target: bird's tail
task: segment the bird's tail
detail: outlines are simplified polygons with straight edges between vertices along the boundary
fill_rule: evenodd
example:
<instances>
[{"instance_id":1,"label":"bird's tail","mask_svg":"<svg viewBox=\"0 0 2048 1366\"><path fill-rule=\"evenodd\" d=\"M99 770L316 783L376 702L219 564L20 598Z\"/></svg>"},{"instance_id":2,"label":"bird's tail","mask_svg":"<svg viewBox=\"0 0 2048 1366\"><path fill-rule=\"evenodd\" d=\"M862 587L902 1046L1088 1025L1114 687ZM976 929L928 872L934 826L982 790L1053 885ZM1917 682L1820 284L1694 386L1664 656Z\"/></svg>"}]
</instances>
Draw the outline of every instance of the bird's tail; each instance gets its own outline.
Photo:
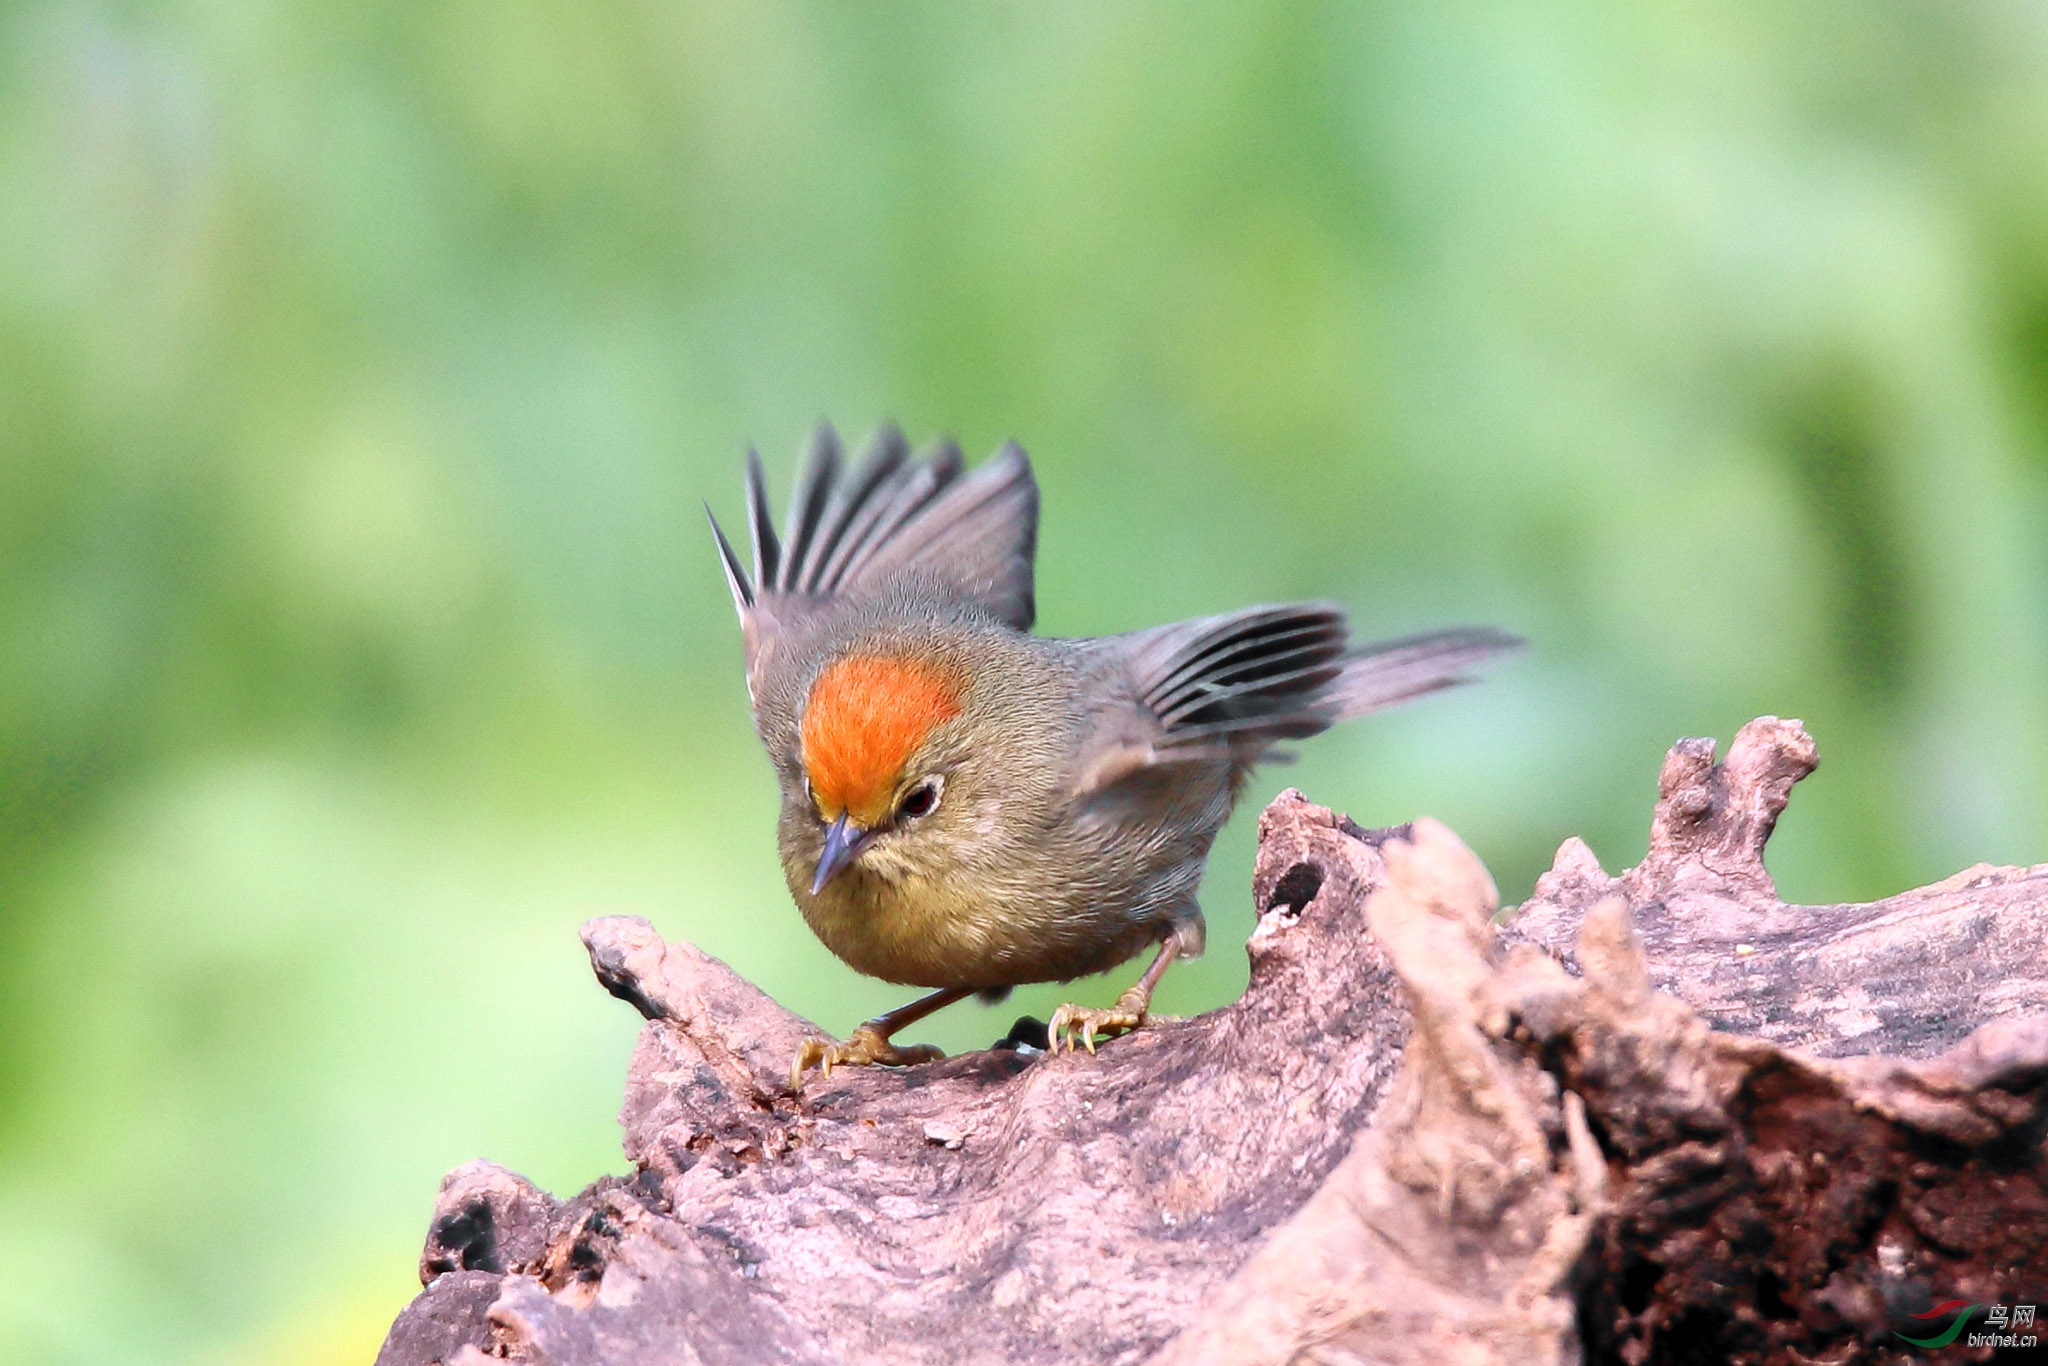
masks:
<instances>
[{"instance_id":1,"label":"bird's tail","mask_svg":"<svg viewBox=\"0 0 2048 1366\"><path fill-rule=\"evenodd\" d=\"M1472 680L1475 671L1487 662L1525 646L1523 639L1495 628L1450 629L1365 645L1347 652L1340 674L1325 688L1324 695L1338 720L1382 709Z\"/></svg>"}]
</instances>

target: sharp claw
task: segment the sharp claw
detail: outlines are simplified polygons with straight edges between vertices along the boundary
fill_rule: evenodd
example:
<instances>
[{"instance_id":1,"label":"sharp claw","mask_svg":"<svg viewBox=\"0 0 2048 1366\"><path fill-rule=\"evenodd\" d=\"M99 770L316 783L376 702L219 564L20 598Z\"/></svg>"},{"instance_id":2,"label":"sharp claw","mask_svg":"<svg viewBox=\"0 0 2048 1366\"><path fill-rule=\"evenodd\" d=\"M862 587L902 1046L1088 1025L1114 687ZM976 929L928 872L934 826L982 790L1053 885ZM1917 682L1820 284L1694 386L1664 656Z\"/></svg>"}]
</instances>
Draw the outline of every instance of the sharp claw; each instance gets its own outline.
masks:
<instances>
[{"instance_id":1,"label":"sharp claw","mask_svg":"<svg viewBox=\"0 0 2048 1366\"><path fill-rule=\"evenodd\" d=\"M933 1045L915 1045L898 1048L872 1031L857 1031L853 1037L842 1043L828 1042L815 1039L806 1040L797 1052L791 1067L790 1082L792 1092L800 1092L806 1074L813 1066L818 1068L822 1078L829 1078L837 1066L881 1065L904 1066L940 1060L946 1055Z\"/></svg>"},{"instance_id":2,"label":"sharp claw","mask_svg":"<svg viewBox=\"0 0 2048 1366\"><path fill-rule=\"evenodd\" d=\"M1048 1053L1074 1052L1084 1048L1092 1055L1096 1054L1098 1042L1130 1032L1144 1024L1145 1015L1128 1008L1120 1001L1115 1007L1099 1010L1066 1004L1057 1010L1048 1026Z\"/></svg>"}]
</instances>

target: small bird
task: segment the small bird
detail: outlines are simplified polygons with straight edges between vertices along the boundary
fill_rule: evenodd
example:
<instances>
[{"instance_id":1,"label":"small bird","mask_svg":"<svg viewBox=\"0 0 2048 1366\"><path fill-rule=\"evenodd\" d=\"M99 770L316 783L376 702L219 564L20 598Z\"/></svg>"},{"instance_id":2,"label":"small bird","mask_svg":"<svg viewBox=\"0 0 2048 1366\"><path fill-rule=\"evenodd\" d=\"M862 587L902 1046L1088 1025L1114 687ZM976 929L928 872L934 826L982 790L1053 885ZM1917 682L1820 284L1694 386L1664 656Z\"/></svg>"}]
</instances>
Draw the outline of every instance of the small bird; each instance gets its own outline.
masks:
<instances>
[{"instance_id":1,"label":"small bird","mask_svg":"<svg viewBox=\"0 0 2048 1366\"><path fill-rule=\"evenodd\" d=\"M1052 1052L1137 1028L1168 965L1201 954L1206 928L1195 894L1209 849L1254 768L1281 743L1317 734L1338 721L1460 683L1476 665L1522 643L1497 629L1455 629L1359 647L1349 644L1345 612L1330 603L1268 605L1101 638L1034 637L1034 556L1040 498L1025 452L1012 442L970 474L951 442L913 458L900 432L885 426L850 469L829 425L813 437L781 539L774 533L759 455L749 452L745 494L754 557L750 577L713 515L711 526L741 625L752 715L780 783L779 854L795 904L826 947L859 972L931 992L863 1024L843 1043L806 1042L792 1063L792 1090L813 1066L920 1063L944 1056L930 1045L896 1046L894 1033L970 993L998 1001L1013 986L1102 973L1153 947L1158 953L1141 978L1107 1010L1061 1005L1048 1025Z\"/></svg>"}]
</instances>

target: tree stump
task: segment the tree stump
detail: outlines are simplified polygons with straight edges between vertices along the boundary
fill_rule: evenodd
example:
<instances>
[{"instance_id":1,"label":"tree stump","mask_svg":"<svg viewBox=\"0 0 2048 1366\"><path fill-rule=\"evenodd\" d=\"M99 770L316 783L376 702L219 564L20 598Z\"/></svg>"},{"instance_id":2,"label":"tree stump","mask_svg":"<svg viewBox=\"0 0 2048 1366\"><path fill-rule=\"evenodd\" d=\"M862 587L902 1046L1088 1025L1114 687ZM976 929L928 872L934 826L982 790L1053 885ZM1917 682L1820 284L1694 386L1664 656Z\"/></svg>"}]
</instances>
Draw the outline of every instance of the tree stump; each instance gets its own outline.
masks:
<instances>
[{"instance_id":1,"label":"tree stump","mask_svg":"<svg viewBox=\"0 0 2048 1366\"><path fill-rule=\"evenodd\" d=\"M500 1166L472 1162L445 1179L420 1264L425 1289L394 1323L378 1365L789 1363L1221 1363L1906 1362L1956 1317L1912 1318L1938 1304L2048 1304L2048 867L1973 870L1870 906L1786 907L1760 861L1765 840L1815 749L1799 725L1767 717L1744 728L1721 765L1710 741L1682 740L1666 761L1648 857L1614 878L1574 839L1505 928L1484 866L1436 822L1370 832L1288 790L1261 817L1249 988L1236 1003L1192 1020L1159 1021L1088 1056L1001 1048L907 1069L841 1069L790 1094L786 1068L802 1038L819 1034L711 958L630 918L592 920L582 931L599 981L646 1016L620 1115L633 1171L559 1202ZM1999 1349L1974 1322L1945 1359L1987 1361Z\"/></svg>"}]
</instances>

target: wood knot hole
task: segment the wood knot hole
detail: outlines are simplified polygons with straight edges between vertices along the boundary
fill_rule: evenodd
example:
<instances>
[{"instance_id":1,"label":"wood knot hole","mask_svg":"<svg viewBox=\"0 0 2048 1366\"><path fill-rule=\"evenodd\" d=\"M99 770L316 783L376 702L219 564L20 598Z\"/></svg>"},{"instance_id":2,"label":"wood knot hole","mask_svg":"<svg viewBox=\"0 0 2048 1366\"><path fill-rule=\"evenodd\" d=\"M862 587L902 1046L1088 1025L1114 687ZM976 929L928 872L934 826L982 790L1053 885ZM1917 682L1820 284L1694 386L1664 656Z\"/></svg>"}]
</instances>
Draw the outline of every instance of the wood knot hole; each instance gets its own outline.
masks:
<instances>
[{"instance_id":1,"label":"wood knot hole","mask_svg":"<svg viewBox=\"0 0 2048 1366\"><path fill-rule=\"evenodd\" d=\"M1291 920L1298 919L1319 892L1326 875L1317 865L1306 862L1296 862L1285 871L1276 884L1264 910L1264 914L1282 913Z\"/></svg>"}]
</instances>

